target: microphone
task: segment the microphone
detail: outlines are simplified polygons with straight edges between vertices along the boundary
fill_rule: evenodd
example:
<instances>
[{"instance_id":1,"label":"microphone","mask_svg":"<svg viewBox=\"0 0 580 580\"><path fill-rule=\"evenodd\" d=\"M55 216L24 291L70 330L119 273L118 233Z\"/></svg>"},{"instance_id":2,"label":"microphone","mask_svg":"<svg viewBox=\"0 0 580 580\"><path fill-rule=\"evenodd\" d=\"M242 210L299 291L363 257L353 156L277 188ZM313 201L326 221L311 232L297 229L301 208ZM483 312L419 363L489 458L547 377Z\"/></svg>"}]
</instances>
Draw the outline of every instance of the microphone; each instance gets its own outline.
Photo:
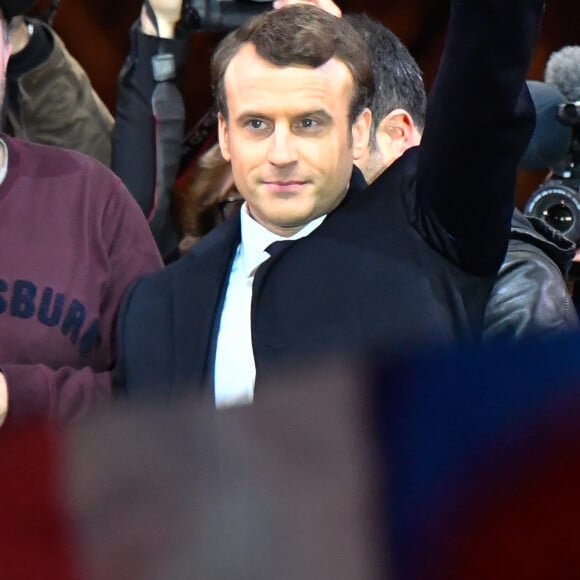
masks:
<instances>
[{"instance_id":1,"label":"microphone","mask_svg":"<svg viewBox=\"0 0 580 580\"><path fill-rule=\"evenodd\" d=\"M530 170L540 170L550 168L566 157L572 145L573 135L573 128L559 120L558 113L560 105L566 102L566 98L560 90L551 84L544 83L537 81L527 81L527 86L533 102L536 114L536 124L527 148L520 161L520 168Z\"/></svg>"},{"instance_id":2,"label":"microphone","mask_svg":"<svg viewBox=\"0 0 580 580\"><path fill-rule=\"evenodd\" d=\"M566 101L573 102L580 101L580 46L566 46L551 55L546 65L544 78L546 82L558 88L564 96Z\"/></svg>"}]
</instances>

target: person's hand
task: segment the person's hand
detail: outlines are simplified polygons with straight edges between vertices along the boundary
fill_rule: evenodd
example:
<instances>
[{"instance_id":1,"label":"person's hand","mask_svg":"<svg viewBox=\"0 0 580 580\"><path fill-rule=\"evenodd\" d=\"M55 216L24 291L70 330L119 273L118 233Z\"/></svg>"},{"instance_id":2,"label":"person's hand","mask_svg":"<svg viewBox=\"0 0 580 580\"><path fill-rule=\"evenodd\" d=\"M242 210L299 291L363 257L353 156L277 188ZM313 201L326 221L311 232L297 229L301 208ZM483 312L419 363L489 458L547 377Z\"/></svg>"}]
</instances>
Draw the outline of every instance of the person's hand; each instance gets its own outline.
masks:
<instances>
[{"instance_id":1,"label":"person's hand","mask_svg":"<svg viewBox=\"0 0 580 580\"><path fill-rule=\"evenodd\" d=\"M309 4L320 8L326 11L335 16L339 17L343 16L341 10L332 0L275 0L272 6L276 9L284 8L285 7L296 4Z\"/></svg>"},{"instance_id":2,"label":"person's hand","mask_svg":"<svg viewBox=\"0 0 580 580\"><path fill-rule=\"evenodd\" d=\"M182 0L148 0L156 17L159 30L159 36L162 38L173 38L176 24L181 19ZM148 17L144 5L141 14L141 28L144 33L155 36L157 35L154 25Z\"/></svg>"},{"instance_id":3,"label":"person's hand","mask_svg":"<svg viewBox=\"0 0 580 580\"><path fill-rule=\"evenodd\" d=\"M30 35L28 25L22 16L15 16L10 23L10 36L12 49L11 54L13 55L23 50L28 44L30 39Z\"/></svg>"},{"instance_id":4,"label":"person's hand","mask_svg":"<svg viewBox=\"0 0 580 580\"><path fill-rule=\"evenodd\" d=\"M4 423L8 410L8 393L7 384L3 373L0 373L0 427Z\"/></svg>"}]
</instances>

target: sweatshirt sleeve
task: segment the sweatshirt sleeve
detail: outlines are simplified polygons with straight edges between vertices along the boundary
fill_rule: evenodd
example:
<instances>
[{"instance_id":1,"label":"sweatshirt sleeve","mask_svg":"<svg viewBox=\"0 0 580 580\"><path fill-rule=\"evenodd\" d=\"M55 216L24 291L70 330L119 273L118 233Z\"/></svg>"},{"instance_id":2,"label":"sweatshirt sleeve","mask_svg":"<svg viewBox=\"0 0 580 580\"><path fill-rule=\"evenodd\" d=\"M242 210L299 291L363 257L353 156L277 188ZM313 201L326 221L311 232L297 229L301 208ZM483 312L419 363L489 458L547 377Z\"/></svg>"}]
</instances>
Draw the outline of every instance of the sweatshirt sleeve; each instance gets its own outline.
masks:
<instances>
[{"instance_id":1,"label":"sweatshirt sleeve","mask_svg":"<svg viewBox=\"0 0 580 580\"><path fill-rule=\"evenodd\" d=\"M43 364L3 364L2 368L8 387L8 413L6 424L17 423L47 416L62 421L68 421L95 409L110 399L111 387L111 371L97 372L88 367L79 369L67 367L54 370ZM10 387L14 385L18 385L17 390Z\"/></svg>"}]
</instances>

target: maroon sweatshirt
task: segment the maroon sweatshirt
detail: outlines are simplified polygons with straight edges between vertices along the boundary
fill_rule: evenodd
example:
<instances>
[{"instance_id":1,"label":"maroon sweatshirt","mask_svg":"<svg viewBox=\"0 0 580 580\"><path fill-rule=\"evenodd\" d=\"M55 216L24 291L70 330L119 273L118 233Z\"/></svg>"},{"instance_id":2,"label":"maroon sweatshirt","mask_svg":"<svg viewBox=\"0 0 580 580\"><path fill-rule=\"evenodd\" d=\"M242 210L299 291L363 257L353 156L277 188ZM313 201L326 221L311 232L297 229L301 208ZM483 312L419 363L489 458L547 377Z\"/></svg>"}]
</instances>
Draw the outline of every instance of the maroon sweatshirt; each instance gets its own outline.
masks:
<instances>
[{"instance_id":1,"label":"maroon sweatshirt","mask_svg":"<svg viewBox=\"0 0 580 580\"><path fill-rule=\"evenodd\" d=\"M115 320L120 301L126 289L138 275L160 268L161 260L146 221L139 207L118 178L103 165L80 153L34 144L3 136L8 148L8 172L0 188L0 369L7 381L9 402L7 422L42 416L69 419L85 411L110 396L114 349Z\"/></svg>"}]
</instances>

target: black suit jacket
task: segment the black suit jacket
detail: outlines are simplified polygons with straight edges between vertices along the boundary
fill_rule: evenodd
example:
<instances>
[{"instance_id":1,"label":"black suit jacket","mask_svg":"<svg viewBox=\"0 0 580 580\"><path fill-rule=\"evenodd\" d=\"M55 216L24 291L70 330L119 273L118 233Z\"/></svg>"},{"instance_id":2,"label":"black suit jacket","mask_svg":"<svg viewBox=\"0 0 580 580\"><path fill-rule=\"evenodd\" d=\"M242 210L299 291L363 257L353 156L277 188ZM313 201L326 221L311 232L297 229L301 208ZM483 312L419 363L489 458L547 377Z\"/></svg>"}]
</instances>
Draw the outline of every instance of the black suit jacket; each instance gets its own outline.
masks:
<instances>
[{"instance_id":1,"label":"black suit jacket","mask_svg":"<svg viewBox=\"0 0 580 580\"><path fill-rule=\"evenodd\" d=\"M353 187L341 205L313 232L261 266L256 275L252 303L252 336L258 387L274 367L326 352L392 350L433 341L450 341L478 335L490 287L504 256L509 234L517 165L532 130L533 113L524 82L543 4L540 0L458 0L453 2L447 43L438 75L429 99L426 126L421 147L410 150L363 192ZM217 326L233 255L241 237L238 215L202 239L187 256L162 271L138 280L124 302L119 318L117 381L131 392L176 392L211 381Z\"/></svg>"}]
</instances>

